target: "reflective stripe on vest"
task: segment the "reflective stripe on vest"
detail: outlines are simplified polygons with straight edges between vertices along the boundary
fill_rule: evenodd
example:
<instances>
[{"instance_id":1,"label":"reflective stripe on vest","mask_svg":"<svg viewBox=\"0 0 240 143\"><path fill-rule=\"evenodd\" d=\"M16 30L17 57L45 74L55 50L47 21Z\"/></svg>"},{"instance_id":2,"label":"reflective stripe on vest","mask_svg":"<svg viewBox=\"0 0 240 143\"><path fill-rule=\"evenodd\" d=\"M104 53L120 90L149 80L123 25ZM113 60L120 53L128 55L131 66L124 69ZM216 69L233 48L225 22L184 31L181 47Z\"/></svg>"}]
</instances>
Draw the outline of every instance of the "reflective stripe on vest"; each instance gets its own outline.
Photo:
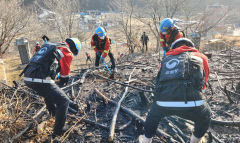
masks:
<instances>
[{"instance_id":1,"label":"reflective stripe on vest","mask_svg":"<svg viewBox=\"0 0 240 143\"><path fill-rule=\"evenodd\" d=\"M186 101L188 102L181 101L177 102L179 101L159 101L155 102L158 103L156 104L162 107L194 107L203 105L205 101L203 100L199 100L197 101Z\"/></svg>"},{"instance_id":2,"label":"reflective stripe on vest","mask_svg":"<svg viewBox=\"0 0 240 143\"><path fill-rule=\"evenodd\" d=\"M53 80L40 79L36 78L32 78L24 77L24 81L32 82L43 83L55 83L55 81Z\"/></svg>"},{"instance_id":3,"label":"reflective stripe on vest","mask_svg":"<svg viewBox=\"0 0 240 143\"><path fill-rule=\"evenodd\" d=\"M69 77L69 75L60 75L60 77L65 78Z\"/></svg>"}]
</instances>

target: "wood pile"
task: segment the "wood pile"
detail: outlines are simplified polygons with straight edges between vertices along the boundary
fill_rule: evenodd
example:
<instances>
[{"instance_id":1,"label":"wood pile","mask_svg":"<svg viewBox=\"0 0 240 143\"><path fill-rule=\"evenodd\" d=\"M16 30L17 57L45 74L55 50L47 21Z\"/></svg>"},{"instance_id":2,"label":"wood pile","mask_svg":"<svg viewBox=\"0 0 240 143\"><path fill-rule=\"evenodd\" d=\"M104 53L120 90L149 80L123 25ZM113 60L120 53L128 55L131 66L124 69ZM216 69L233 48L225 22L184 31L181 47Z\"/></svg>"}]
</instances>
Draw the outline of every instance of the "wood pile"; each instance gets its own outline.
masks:
<instances>
[{"instance_id":1,"label":"wood pile","mask_svg":"<svg viewBox=\"0 0 240 143\"><path fill-rule=\"evenodd\" d=\"M157 68L159 63L157 54L134 54L117 60L117 72L114 80L109 79L109 73L102 67L96 69L92 67L73 71L68 86L62 88L71 99L78 103L80 110L76 115L69 112L66 125L70 128L64 135L55 140L61 142L87 142L85 143L126 142L138 142L138 136L143 133L143 125L150 105L153 100L154 80L158 72ZM227 50L212 54L212 58L209 61L211 73L206 94L206 98L212 110L212 121L211 126L205 138L205 142L240 142L240 117L239 112L240 106L240 88L239 79L240 67L239 63L240 55L237 48L232 48L231 50ZM45 109L43 99L20 82L15 82L15 86L11 87L3 83L0 84L0 138L5 142L49 142L52 140L50 135L52 131L54 120ZM163 118L160 123L157 131L157 135L153 137L153 142L174 143L184 143L189 141L193 127L193 122L174 116Z\"/></svg>"}]
</instances>

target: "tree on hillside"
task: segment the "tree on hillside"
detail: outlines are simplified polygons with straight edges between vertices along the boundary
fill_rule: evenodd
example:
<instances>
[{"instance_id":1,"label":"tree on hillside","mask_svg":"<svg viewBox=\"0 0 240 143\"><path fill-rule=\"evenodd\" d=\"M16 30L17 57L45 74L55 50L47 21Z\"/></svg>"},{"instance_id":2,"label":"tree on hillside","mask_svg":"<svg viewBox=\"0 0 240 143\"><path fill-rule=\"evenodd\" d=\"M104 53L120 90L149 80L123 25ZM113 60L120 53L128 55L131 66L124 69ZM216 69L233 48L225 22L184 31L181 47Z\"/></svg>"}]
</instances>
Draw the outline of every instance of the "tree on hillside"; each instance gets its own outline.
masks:
<instances>
[{"instance_id":1,"label":"tree on hillside","mask_svg":"<svg viewBox=\"0 0 240 143\"><path fill-rule=\"evenodd\" d=\"M185 0L147 0L146 3L146 5L144 9L144 13L143 14L142 8L137 10L139 11L135 17L140 21L146 25L147 25L150 30L153 34L156 40L156 46L155 51L160 53L160 28L159 30L160 23L162 19L168 17L172 18L177 14L180 9L180 5L182 2L183 4Z\"/></svg>"},{"instance_id":2,"label":"tree on hillside","mask_svg":"<svg viewBox=\"0 0 240 143\"><path fill-rule=\"evenodd\" d=\"M180 25L181 31L182 29L185 33L187 37L191 38L189 34L193 33L197 31L202 35L217 26L226 16L228 12L227 11L219 10L222 12L216 12L208 11L204 9L199 9L198 6L201 1L202 3L202 0L198 0L196 3L192 3L192 0L147 0L146 5L144 9L144 14L142 8L138 10L136 17L137 19L148 26L150 30L153 34L156 40L156 52L159 51L160 53L160 33L159 28L161 20L164 18L169 17L174 19L177 18L181 18L181 20L186 24L182 25L178 22L175 24ZM217 15L213 18L214 16L211 15ZM203 12L200 14L198 13ZM195 22L192 21L197 21Z\"/></svg>"},{"instance_id":3,"label":"tree on hillside","mask_svg":"<svg viewBox=\"0 0 240 143\"><path fill-rule=\"evenodd\" d=\"M29 25L31 17L30 13L26 10L21 7L22 6L22 2L18 0L13 0L9 1L4 0L0 1L0 8L2 12L0 14L0 56L2 56L6 51L9 47L11 43L14 39L15 38L27 32L26 29Z\"/></svg>"},{"instance_id":4,"label":"tree on hillside","mask_svg":"<svg viewBox=\"0 0 240 143\"><path fill-rule=\"evenodd\" d=\"M45 0L44 2L46 6L48 6L49 11L53 12L52 13L52 19L49 19L48 21L51 27L52 28L56 28L58 36L62 37L61 38L61 40L65 40L68 37L74 37L72 36L79 37L80 35L80 29L79 27L80 17L78 17L77 12L79 12L80 8L80 5L78 1L76 0L70 0L72 1L66 0L57 0L59 1L51 0Z\"/></svg>"},{"instance_id":5,"label":"tree on hillside","mask_svg":"<svg viewBox=\"0 0 240 143\"><path fill-rule=\"evenodd\" d=\"M134 53L136 47L140 47L140 45L137 38L136 33L133 29L133 25L132 20L133 22L133 17L135 6L135 0L115 0L114 3L120 10L121 12L121 18L117 17L119 18L117 20L119 21L121 28L121 30L124 34L127 41L127 45L129 49L129 53Z\"/></svg>"},{"instance_id":6,"label":"tree on hillside","mask_svg":"<svg viewBox=\"0 0 240 143\"><path fill-rule=\"evenodd\" d=\"M201 37L206 34L213 29L217 28L220 23L228 16L229 11L227 7L222 5L209 5L204 9L200 9L201 13L197 13L193 10L197 7L197 3L194 5L189 5L187 2L191 0L186 0L186 3L182 4L181 12L183 13L185 24L181 26L185 32L186 36L190 38L194 41L196 48L200 49L200 45ZM199 0L200 3L201 0Z\"/></svg>"}]
</instances>

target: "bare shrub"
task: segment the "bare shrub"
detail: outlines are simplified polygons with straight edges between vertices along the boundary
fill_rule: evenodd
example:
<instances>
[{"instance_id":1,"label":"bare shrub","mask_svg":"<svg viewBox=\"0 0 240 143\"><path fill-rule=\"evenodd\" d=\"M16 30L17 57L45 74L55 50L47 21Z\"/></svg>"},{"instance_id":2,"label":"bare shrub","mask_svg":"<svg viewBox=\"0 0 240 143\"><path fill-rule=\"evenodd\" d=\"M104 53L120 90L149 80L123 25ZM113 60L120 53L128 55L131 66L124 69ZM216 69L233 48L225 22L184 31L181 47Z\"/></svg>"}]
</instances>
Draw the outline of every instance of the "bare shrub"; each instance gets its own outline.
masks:
<instances>
[{"instance_id":1,"label":"bare shrub","mask_svg":"<svg viewBox=\"0 0 240 143\"><path fill-rule=\"evenodd\" d=\"M80 37L82 36L81 33L79 26L80 19L80 15L76 15L79 10L80 5L78 1L76 0L70 0L72 1L66 0L60 0L56 1L52 0L45 0L44 2L45 4L52 13L52 15L51 19L48 19L48 22L52 28L56 29L58 35L60 36L61 40L64 40L69 37Z\"/></svg>"},{"instance_id":2,"label":"bare shrub","mask_svg":"<svg viewBox=\"0 0 240 143\"><path fill-rule=\"evenodd\" d=\"M25 29L29 26L31 15L29 11L23 8L22 7L22 1L16 0L7 1L5 0L1 0L0 3L0 8L2 12L0 14L0 56L2 56L6 51L9 47L9 46L14 39L15 38L22 35L26 32ZM29 30L28 28L27 32Z\"/></svg>"}]
</instances>

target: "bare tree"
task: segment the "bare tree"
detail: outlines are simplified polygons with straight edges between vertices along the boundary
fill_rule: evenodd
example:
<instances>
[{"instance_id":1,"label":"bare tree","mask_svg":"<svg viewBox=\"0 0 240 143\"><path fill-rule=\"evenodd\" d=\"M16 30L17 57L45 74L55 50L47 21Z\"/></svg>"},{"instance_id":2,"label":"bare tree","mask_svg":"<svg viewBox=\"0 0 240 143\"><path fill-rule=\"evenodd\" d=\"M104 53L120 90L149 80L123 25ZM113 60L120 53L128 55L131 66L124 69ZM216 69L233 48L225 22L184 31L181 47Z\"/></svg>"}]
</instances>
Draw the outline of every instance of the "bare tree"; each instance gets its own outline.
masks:
<instances>
[{"instance_id":1,"label":"bare tree","mask_svg":"<svg viewBox=\"0 0 240 143\"><path fill-rule=\"evenodd\" d=\"M0 56L2 56L6 51L9 47L14 38L23 34L27 31L24 31L29 25L31 17L30 12L22 8L22 1L16 0L6 1L8 0L1 0L0 3L0 8L2 11L0 14Z\"/></svg>"},{"instance_id":2,"label":"bare tree","mask_svg":"<svg viewBox=\"0 0 240 143\"><path fill-rule=\"evenodd\" d=\"M137 16L136 14L137 19L148 26L150 30L153 34L156 40L156 47L155 51L159 51L160 47L160 32L159 28L161 17L161 13L158 6L159 6L161 1L159 0L149 0L146 7L148 10L146 14L144 15L139 9L139 12Z\"/></svg>"},{"instance_id":3,"label":"bare tree","mask_svg":"<svg viewBox=\"0 0 240 143\"><path fill-rule=\"evenodd\" d=\"M140 47L140 45L137 39L136 33L133 29L133 23L132 23L134 18L133 17L135 6L135 1L133 0L119 0L121 1L115 0L114 3L116 6L120 7L121 13L121 19L118 19L119 22L121 26L121 28L124 34L127 41L127 45L130 53L134 53L134 51L136 47Z\"/></svg>"},{"instance_id":4,"label":"bare tree","mask_svg":"<svg viewBox=\"0 0 240 143\"><path fill-rule=\"evenodd\" d=\"M143 15L142 8L137 11L139 11L136 16L137 19L148 26L148 27L153 34L156 40L156 46L155 51L160 53L159 54L159 55L161 54L160 51L160 30L159 28L162 18L166 18L168 17L172 18L177 14L180 9L180 4L184 2L186 0L147 0L146 3L146 7L143 8L145 9L144 11L145 13Z\"/></svg>"},{"instance_id":5,"label":"bare tree","mask_svg":"<svg viewBox=\"0 0 240 143\"><path fill-rule=\"evenodd\" d=\"M182 25L186 35L187 36L192 33L196 35L196 34L199 36L195 37L192 37L190 36L194 42L197 48L199 49L200 45L201 37L207 33L211 30L218 26L218 24L222 22L227 16L229 12L229 10L225 7L221 5L212 6L214 7L212 9L207 7L206 9L200 9L197 11L202 11L202 13L198 13L198 15L194 10L197 6L197 4L190 6L192 5L188 5L188 2L191 0L187 0L187 2L181 5L182 9L181 10L183 14L185 17L184 22L185 20L185 25ZM216 8L217 8L220 7L220 9L213 10ZM198 0L200 1L195 3L198 3L202 1L203 0Z\"/></svg>"},{"instance_id":6,"label":"bare tree","mask_svg":"<svg viewBox=\"0 0 240 143\"><path fill-rule=\"evenodd\" d=\"M53 12L52 13L52 19L49 19L49 23L56 28L57 32L61 38L61 40L65 40L67 37L71 37L75 36L79 37L80 35L80 30L79 25L80 19L79 15L77 15L78 10L79 12L80 6L79 1L75 0L70 0L72 1L66 0L60 0L56 1L52 0L45 0L44 2L48 7L49 11Z\"/></svg>"}]
</instances>

